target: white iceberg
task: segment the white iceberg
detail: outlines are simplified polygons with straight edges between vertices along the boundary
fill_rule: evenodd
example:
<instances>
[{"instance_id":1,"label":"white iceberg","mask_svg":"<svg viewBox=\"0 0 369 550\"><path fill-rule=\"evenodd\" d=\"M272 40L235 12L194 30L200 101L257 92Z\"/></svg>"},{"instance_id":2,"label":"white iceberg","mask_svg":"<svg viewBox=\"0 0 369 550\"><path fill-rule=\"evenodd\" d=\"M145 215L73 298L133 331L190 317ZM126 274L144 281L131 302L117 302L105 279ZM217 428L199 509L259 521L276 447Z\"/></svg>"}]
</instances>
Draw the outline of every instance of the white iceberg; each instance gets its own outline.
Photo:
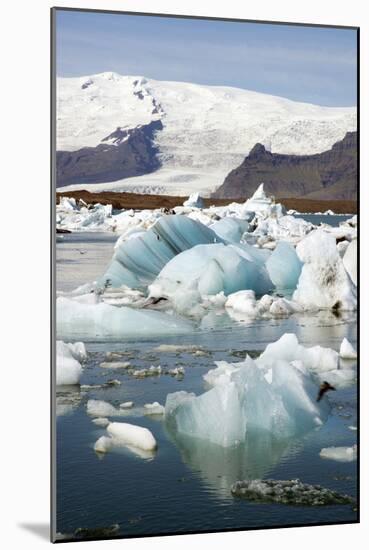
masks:
<instances>
[{"instance_id":1,"label":"white iceberg","mask_svg":"<svg viewBox=\"0 0 369 550\"><path fill-rule=\"evenodd\" d=\"M60 297L57 300L56 317L57 333L59 338L70 339L80 339L86 341L106 341L121 340L125 338L140 338L149 336L174 335L184 334L193 331L193 325L189 321L157 311L132 309L134 308L112 306L104 303L92 304L82 304L68 298Z\"/></svg>"},{"instance_id":2,"label":"white iceberg","mask_svg":"<svg viewBox=\"0 0 369 550\"><path fill-rule=\"evenodd\" d=\"M98 452L108 452L113 446L118 446L132 447L144 451L153 451L158 447L155 439L151 432L146 428L126 423L112 422L107 427L108 436L102 436L95 444L94 449Z\"/></svg>"},{"instance_id":3,"label":"white iceberg","mask_svg":"<svg viewBox=\"0 0 369 550\"><path fill-rule=\"evenodd\" d=\"M187 207L196 208L204 208L204 202L202 198L198 192L193 192L185 202L184 200L183 206Z\"/></svg>"},{"instance_id":4,"label":"white iceberg","mask_svg":"<svg viewBox=\"0 0 369 550\"><path fill-rule=\"evenodd\" d=\"M293 299L299 303L307 310L322 309L349 310L355 310L357 305L356 290L346 270L337 250L335 238L321 230L315 230L298 244L296 248L297 255L304 264L301 273L296 290L293 295Z\"/></svg>"},{"instance_id":5,"label":"white iceberg","mask_svg":"<svg viewBox=\"0 0 369 550\"><path fill-rule=\"evenodd\" d=\"M72 385L79 384L82 373L82 367L81 363L87 356L84 344L81 342L77 342L74 344L67 344L60 340L56 342L56 385Z\"/></svg>"},{"instance_id":6,"label":"white iceberg","mask_svg":"<svg viewBox=\"0 0 369 550\"><path fill-rule=\"evenodd\" d=\"M163 415L165 412L165 407L159 403L157 402L152 402L154 403L149 403L144 405L144 414L147 415Z\"/></svg>"},{"instance_id":7,"label":"white iceberg","mask_svg":"<svg viewBox=\"0 0 369 550\"><path fill-rule=\"evenodd\" d=\"M315 373L331 371L338 369L339 363L339 357L337 352L332 349L319 346L305 347L298 342L297 336L293 333L285 333L280 339L275 342L268 344L264 351L257 360L257 363L264 366L269 366L273 364L275 360L281 360L289 362L297 361L301 361L305 367Z\"/></svg>"},{"instance_id":8,"label":"white iceberg","mask_svg":"<svg viewBox=\"0 0 369 550\"><path fill-rule=\"evenodd\" d=\"M321 458L333 460L341 462L351 462L357 459L357 446L353 445L352 447L329 447L321 449L320 454L319 452Z\"/></svg>"},{"instance_id":9,"label":"white iceberg","mask_svg":"<svg viewBox=\"0 0 369 550\"><path fill-rule=\"evenodd\" d=\"M349 342L347 338L345 336L342 341L340 348L340 357L344 359L356 359L357 357L357 352L350 342Z\"/></svg>"},{"instance_id":10,"label":"white iceberg","mask_svg":"<svg viewBox=\"0 0 369 550\"><path fill-rule=\"evenodd\" d=\"M87 414L94 417L101 418L101 417L116 416L120 414L119 410L109 403L102 400L89 399L87 403Z\"/></svg>"},{"instance_id":11,"label":"white iceberg","mask_svg":"<svg viewBox=\"0 0 369 550\"><path fill-rule=\"evenodd\" d=\"M279 217L283 215L285 208L280 204L276 204L273 198L269 196L267 196L264 190L264 183L261 183L254 193L252 197L246 201L244 206L246 210L254 212L260 216L261 215L266 217L272 215Z\"/></svg>"}]
</instances>

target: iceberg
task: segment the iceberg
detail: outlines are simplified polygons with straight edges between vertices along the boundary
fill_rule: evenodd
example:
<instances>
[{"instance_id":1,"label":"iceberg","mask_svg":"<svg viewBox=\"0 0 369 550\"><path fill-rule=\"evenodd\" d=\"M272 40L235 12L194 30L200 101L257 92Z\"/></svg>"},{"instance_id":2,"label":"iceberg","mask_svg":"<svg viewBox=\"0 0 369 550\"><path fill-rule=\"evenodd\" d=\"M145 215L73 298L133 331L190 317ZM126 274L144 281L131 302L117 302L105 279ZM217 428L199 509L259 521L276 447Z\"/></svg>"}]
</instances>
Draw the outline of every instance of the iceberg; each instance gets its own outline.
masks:
<instances>
[{"instance_id":1,"label":"iceberg","mask_svg":"<svg viewBox=\"0 0 369 550\"><path fill-rule=\"evenodd\" d=\"M271 280L277 289L290 290L295 290L299 279L303 264L298 257L294 247L290 243L283 241L279 241L275 249L266 261L266 268L269 274Z\"/></svg>"},{"instance_id":2,"label":"iceberg","mask_svg":"<svg viewBox=\"0 0 369 550\"><path fill-rule=\"evenodd\" d=\"M125 240L116 249L112 262L99 282L102 287L108 282L112 287L119 287L124 284L131 288L140 288L145 287L153 281L167 263L178 254L195 246L195 245L222 242L222 240L214 231L202 224L185 216L177 215L168 215L160 218L151 229L133 239Z\"/></svg>"},{"instance_id":3,"label":"iceberg","mask_svg":"<svg viewBox=\"0 0 369 550\"><path fill-rule=\"evenodd\" d=\"M77 342L74 344L67 344L60 340L56 342L56 383L58 386L63 385L72 385L79 384L82 373L82 367L81 363L87 356L84 344L81 342Z\"/></svg>"},{"instance_id":4,"label":"iceberg","mask_svg":"<svg viewBox=\"0 0 369 550\"><path fill-rule=\"evenodd\" d=\"M307 310L326 309L344 310L355 311L357 304L356 289L345 269L343 262L337 250L335 237L321 230L315 230L298 244L296 248L297 255L303 263L301 274L295 291L292 298L299 303Z\"/></svg>"},{"instance_id":5,"label":"iceberg","mask_svg":"<svg viewBox=\"0 0 369 550\"><path fill-rule=\"evenodd\" d=\"M158 296L173 297L176 293L180 292L187 296L189 291L196 291L201 295L215 295L221 292L227 295L242 289L249 289L254 290L256 294L263 294L269 291L273 285L264 266L253 259L237 247L220 244L198 245L178 255L167 263L153 283L149 286L150 296Z\"/></svg>"},{"instance_id":6,"label":"iceberg","mask_svg":"<svg viewBox=\"0 0 369 550\"><path fill-rule=\"evenodd\" d=\"M144 309L140 310L127 307L117 307L103 303L93 304L85 304L60 296L57 300L56 315L57 337L71 340L98 341L118 341L123 339L175 335L190 333L193 329L192 322L161 312Z\"/></svg>"},{"instance_id":7,"label":"iceberg","mask_svg":"<svg viewBox=\"0 0 369 550\"><path fill-rule=\"evenodd\" d=\"M329 447L321 449L319 454L321 458L333 460L341 462L351 462L357 459L357 446L353 445L352 447Z\"/></svg>"},{"instance_id":8,"label":"iceberg","mask_svg":"<svg viewBox=\"0 0 369 550\"><path fill-rule=\"evenodd\" d=\"M199 396L184 391L168 394L165 407L165 418L168 423L178 434L206 440L223 447L230 447L244 442L247 435L254 433L268 433L277 438L286 438L303 433L321 425L327 418L329 406L326 401L317 403L316 399L318 387L307 370L291 362L276 360L266 368L247 357L244 362L229 365L225 362L218 366L218 372L213 371L211 379L208 372L207 381L213 384L212 388Z\"/></svg>"},{"instance_id":9,"label":"iceberg","mask_svg":"<svg viewBox=\"0 0 369 550\"><path fill-rule=\"evenodd\" d=\"M94 448L96 452L101 452L103 453L109 451L112 447L117 446L133 447L133 448L148 452L156 450L157 446L156 440L150 431L146 428L126 423L115 422L109 423L106 429L109 436L103 436L96 441Z\"/></svg>"},{"instance_id":10,"label":"iceberg","mask_svg":"<svg viewBox=\"0 0 369 550\"><path fill-rule=\"evenodd\" d=\"M198 192L194 192L196 193L192 193L186 201L184 201L183 206L187 207L196 208L204 208L204 202L202 198Z\"/></svg>"},{"instance_id":11,"label":"iceberg","mask_svg":"<svg viewBox=\"0 0 369 550\"><path fill-rule=\"evenodd\" d=\"M280 204L276 204L273 198L266 195L264 188L264 183L260 183L259 187L257 189L254 193L252 197L246 201L245 206L246 210L255 212L257 215L266 217L273 215L277 217L282 216L284 212L284 207Z\"/></svg>"},{"instance_id":12,"label":"iceberg","mask_svg":"<svg viewBox=\"0 0 369 550\"><path fill-rule=\"evenodd\" d=\"M286 215L279 217L268 217L264 220L260 221L254 233L255 236L277 240L282 239L297 243L314 229L314 225L301 218L296 218L290 215Z\"/></svg>"},{"instance_id":13,"label":"iceberg","mask_svg":"<svg viewBox=\"0 0 369 550\"><path fill-rule=\"evenodd\" d=\"M343 338L340 348L340 357L344 359L357 359L357 352L350 342L349 342L347 338Z\"/></svg>"}]
</instances>

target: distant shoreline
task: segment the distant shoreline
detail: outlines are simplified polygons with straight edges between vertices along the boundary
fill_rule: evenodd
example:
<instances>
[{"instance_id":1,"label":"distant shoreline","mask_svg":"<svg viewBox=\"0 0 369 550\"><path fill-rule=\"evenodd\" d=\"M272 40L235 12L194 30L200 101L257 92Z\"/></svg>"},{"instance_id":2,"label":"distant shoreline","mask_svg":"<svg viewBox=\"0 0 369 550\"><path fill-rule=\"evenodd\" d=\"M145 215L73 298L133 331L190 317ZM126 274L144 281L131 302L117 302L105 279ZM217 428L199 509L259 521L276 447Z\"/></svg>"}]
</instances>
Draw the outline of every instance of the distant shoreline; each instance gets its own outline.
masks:
<instances>
[{"instance_id":1,"label":"distant shoreline","mask_svg":"<svg viewBox=\"0 0 369 550\"><path fill-rule=\"evenodd\" d=\"M173 208L181 205L189 197L183 196L178 196L142 194L123 192L104 192L94 193L84 190L73 191L60 193L56 192L57 203L59 203L61 197L72 197L83 200L88 204L112 204L113 208L118 209L132 209L137 210L144 209ZM357 214L357 201L349 200L322 200L298 198L278 198L276 201L283 204L287 210L293 209L302 213L323 213L330 209L337 214ZM246 197L227 199L204 198L205 208L212 205L221 206L227 205L233 202L245 202Z\"/></svg>"}]
</instances>

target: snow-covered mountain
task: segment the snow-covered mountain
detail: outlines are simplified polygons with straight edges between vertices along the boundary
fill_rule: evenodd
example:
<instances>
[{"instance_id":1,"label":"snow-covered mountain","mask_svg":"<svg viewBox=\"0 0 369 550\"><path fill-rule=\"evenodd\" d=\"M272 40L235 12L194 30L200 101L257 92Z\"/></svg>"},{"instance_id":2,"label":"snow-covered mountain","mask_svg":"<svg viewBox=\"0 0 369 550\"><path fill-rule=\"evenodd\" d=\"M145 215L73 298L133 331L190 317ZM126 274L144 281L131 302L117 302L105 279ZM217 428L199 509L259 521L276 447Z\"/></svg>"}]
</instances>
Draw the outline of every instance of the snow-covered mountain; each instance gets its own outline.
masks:
<instances>
[{"instance_id":1,"label":"snow-covered mountain","mask_svg":"<svg viewBox=\"0 0 369 550\"><path fill-rule=\"evenodd\" d=\"M273 153L294 154L312 154L328 150L349 131L356 131L356 107L346 108L323 107L241 89L216 86L206 86L188 83L159 81L135 76L124 76L109 72L86 77L70 78L57 78L57 113L58 187L68 184L68 189L86 188L91 191L105 190L147 192L187 195L197 190L207 195L221 185L229 171L238 166L256 143L261 143Z\"/></svg>"}]
</instances>

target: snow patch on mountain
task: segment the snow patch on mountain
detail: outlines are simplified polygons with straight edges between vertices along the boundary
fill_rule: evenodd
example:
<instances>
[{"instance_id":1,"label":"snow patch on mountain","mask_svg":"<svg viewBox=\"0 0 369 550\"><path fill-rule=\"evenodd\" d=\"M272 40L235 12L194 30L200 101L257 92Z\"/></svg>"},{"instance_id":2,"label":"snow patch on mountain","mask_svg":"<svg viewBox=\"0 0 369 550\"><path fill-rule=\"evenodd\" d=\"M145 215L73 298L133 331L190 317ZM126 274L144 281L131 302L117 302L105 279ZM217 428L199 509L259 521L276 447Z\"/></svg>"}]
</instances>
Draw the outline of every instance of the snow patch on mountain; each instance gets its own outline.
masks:
<instances>
[{"instance_id":1,"label":"snow patch on mountain","mask_svg":"<svg viewBox=\"0 0 369 550\"><path fill-rule=\"evenodd\" d=\"M356 107L345 108L325 107L293 101L283 98L242 89L218 86L208 86L179 82L159 81L136 76L124 76L110 72L85 77L57 78L57 150L73 151L86 147L95 147L102 143L114 145L117 141L126 139L132 129L160 119L164 128L155 134L155 145L158 149L162 168L155 173L103 184L67 186L69 190L85 187L92 191L106 189L118 191L148 192L154 186L155 192L186 195L196 191L209 193L221 184L230 170L238 166L256 143L264 143L273 152L289 154L312 154L327 150L337 141L342 139L347 131L356 131Z\"/></svg>"}]
</instances>

